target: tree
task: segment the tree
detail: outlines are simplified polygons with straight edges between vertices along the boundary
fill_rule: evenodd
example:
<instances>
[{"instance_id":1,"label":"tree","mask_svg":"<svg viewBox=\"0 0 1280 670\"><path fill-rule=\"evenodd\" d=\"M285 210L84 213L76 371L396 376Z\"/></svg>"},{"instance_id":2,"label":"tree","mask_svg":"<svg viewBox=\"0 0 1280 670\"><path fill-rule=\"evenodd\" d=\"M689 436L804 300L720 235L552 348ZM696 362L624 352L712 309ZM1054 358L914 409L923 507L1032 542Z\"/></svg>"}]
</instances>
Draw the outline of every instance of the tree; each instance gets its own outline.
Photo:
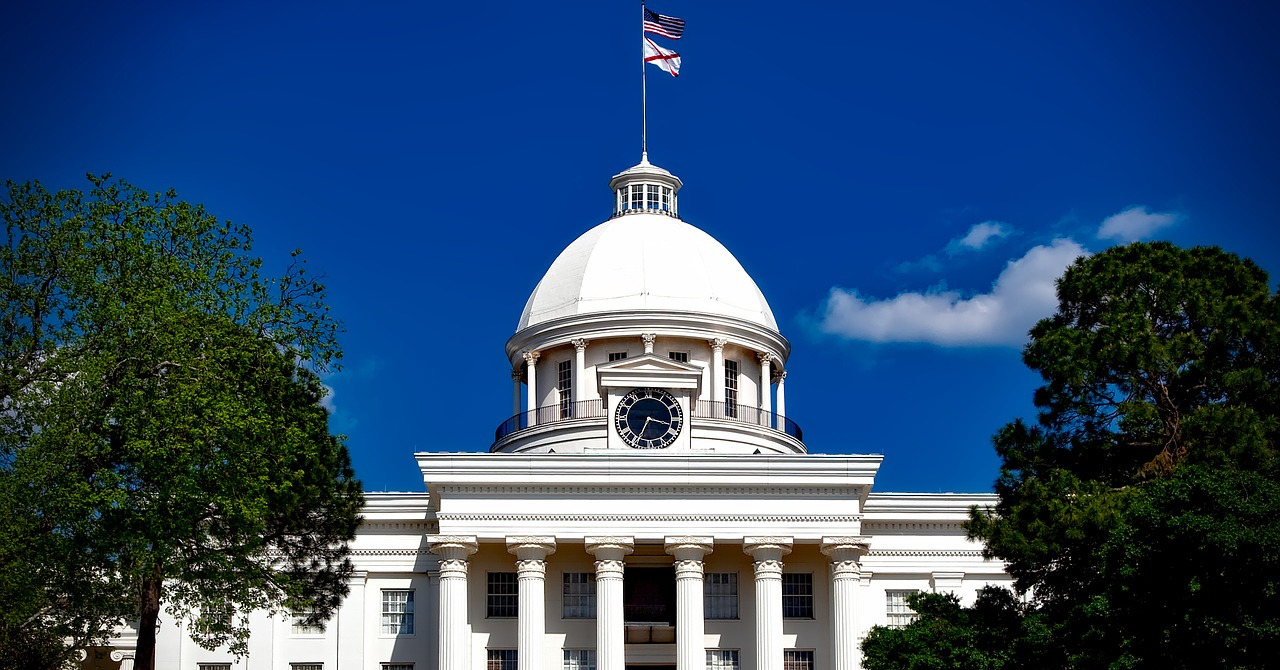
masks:
<instances>
[{"instance_id":1,"label":"tree","mask_svg":"<svg viewBox=\"0 0 1280 670\"><path fill-rule=\"evenodd\" d=\"M1040 617L1027 611L1028 607L1005 588L988 587L980 590L972 607L962 607L958 597L950 593L916 593L909 597L908 603L919 615L914 622L901 628L874 627L862 643L865 670L1000 670L1018 668L1052 668L1046 648L1050 636Z\"/></svg>"},{"instance_id":2,"label":"tree","mask_svg":"<svg viewBox=\"0 0 1280 670\"><path fill-rule=\"evenodd\" d=\"M1259 266L1216 248L1180 249L1166 243L1132 244L1076 261L1058 282L1059 311L1035 326L1023 358L1046 382L1035 392L1038 426L1015 420L993 438L1002 462L995 509L973 511L967 530L984 543L986 556L1007 561L1018 591L1031 596L1038 612L1050 623L1065 666L1081 668L1268 668L1280 637L1280 473L1276 447L1280 428L1280 303Z\"/></svg>"},{"instance_id":3,"label":"tree","mask_svg":"<svg viewBox=\"0 0 1280 670\"><path fill-rule=\"evenodd\" d=\"M155 633L162 602L174 617L186 620L195 640L208 647L227 643L236 654L246 652L248 611L257 610L308 612L316 621L328 618L346 594L349 554L364 498L341 439L330 434L319 373L338 363L338 323L329 316L322 285L297 258L277 281L260 278L261 261L250 256L250 234L168 194L150 195L121 181L92 176L90 193L46 191L39 183L10 184L0 209L9 235L0 255L0 405L0 516L0 600L18 605L1 612L0 642L32 640L35 631L53 631L54 657L99 638L124 619L139 620L138 668L153 668Z\"/></svg>"}]
</instances>

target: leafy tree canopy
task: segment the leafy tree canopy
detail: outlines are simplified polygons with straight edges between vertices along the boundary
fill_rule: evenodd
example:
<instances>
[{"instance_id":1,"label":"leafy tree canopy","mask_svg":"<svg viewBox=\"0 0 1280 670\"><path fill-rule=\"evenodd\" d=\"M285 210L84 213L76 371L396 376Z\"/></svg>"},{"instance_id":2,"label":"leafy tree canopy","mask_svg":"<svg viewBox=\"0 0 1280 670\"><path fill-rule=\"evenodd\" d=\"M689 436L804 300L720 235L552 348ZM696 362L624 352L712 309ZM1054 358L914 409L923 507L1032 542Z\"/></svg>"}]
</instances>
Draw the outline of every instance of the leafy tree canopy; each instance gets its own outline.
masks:
<instances>
[{"instance_id":1,"label":"leafy tree canopy","mask_svg":"<svg viewBox=\"0 0 1280 670\"><path fill-rule=\"evenodd\" d=\"M149 668L160 604L189 623L194 639L208 647L228 643L237 654L245 651L248 612L255 609L312 611L324 619L344 597L351 567L346 543L354 536L363 496L341 439L330 434L318 372L335 365L341 354L321 283L297 259L279 279L262 278L246 227L220 222L201 207L178 201L173 193L150 195L122 181L91 176L92 190L49 192L38 183L13 184L0 205L7 234L0 265L0 505L0 600L17 605L0 611L0 644L33 639L33 631L54 631L64 653L98 638L124 618L140 621L137 667Z\"/></svg>"},{"instance_id":2,"label":"leafy tree canopy","mask_svg":"<svg viewBox=\"0 0 1280 670\"><path fill-rule=\"evenodd\" d=\"M993 439L1001 464L995 508L972 510L969 535L985 544L986 557L1004 560L1027 607L1015 615L1022 623L1009 648L1020 651L1002 667L1079 668L1272 668L1280 632L1280 301L1263 270L1251 262L1213 247L1182 249L1166 243L1136 243L1077 260L1057 283L1059 310L1033 328L1023 359L1044 381L1033 397L1039 412L1034 426L1019 420L1004 426ZM950 607L922 618L905 632L881 633L868 648L867 667L935 643L952 656L975 653L987 666L883 664L874 667L1001 667L963 632L988 619L978 612L979 603L971 608Z\"/></svg>"}]
</instances>

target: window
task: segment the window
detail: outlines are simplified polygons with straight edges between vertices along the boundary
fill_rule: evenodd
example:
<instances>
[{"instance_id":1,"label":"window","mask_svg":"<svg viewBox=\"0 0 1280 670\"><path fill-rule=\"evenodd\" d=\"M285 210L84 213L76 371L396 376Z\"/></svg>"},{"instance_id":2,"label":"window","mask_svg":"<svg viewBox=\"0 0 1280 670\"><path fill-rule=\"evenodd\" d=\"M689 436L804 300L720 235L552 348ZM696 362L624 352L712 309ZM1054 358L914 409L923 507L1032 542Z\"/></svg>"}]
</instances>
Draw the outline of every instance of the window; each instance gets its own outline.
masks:
<instances>
[{"instance_id":1,"label":"window","mask_svg":"<svg viewBox=\"0 0 1280 670\"><path fill-rule=\"evenodd\" d=\"M571 573L565 572L563 576L563 618L594 618L596 614L596 588L595 575L591 573Z\"/></svg>"},{"instance_id":2,"label":"window","mask_svg":"<svg viewBox=\"0 0 1280 670\"><path fill-rule=\"evenodd\" d=\"M783 573L782 578L782 601L783 617L788 618L813 618L814 611L813 604L813 582L811 573Z\"/></svg>"},{"instance_id":3,"label":"window","mask_svg":"<svg viewBox=\"0 0 1280 670\"><path fill-rule=\"evenodd\" d=\"M738 389L738 362L734 360L726 360L724 363L724 371L725 415L729 417L737 417Z\"/></svg>"},{"instance_id":4,"label":"window","mask_svg":"<svg viewBox=\"0 0 1280 670\"><path fill-rule=\"evenodd\" d=\"M608 361L610 362L627 359L627 352L609 352L608 355Z\"/></svg>"},{"instance_id":5,"label":"window","mask_svg":"<svg viewBox=\"0 0 1280 670\"><path fill-rule=\"evenodd\" d=\"M811 650L784 650L783 666L783 670L814 670L814 652Z\"/></svg>"},{"instance_id":6,"label":"window","mask_svg":"<svg viewBox=\"0 0 1280 670\"><path fill-rule=\"evenodd\" d=\"M706 666L707 670L739 670L739 665L738 650L720 649L706 649Z\"/></svg>"},{"instance_id":7,"label":"window","mask_svg":"<svg viewBox=\"0 0 1280 670\"><path fill-rule=\"evenodd\" d=\"M290 663L290 670L323 670L323 663Z\"/></svg>"},{"instance_id":8,"label":"window","mask_svg":"<svg viewBox=\"0 0 1280 670\"><path fill-rule=\"evenodd\" d=\"M668 353L671 360L683 363L689 363L689 352L682 352L672 351Z\"/></svg>"},{"instance_id":9,"label":"window","mask_svg":"<svg viewBox=\"0 0 1280 670\"><path fill-rule=\"evenodd\" d=\"M557 381L557 387L559 399L560 417L562 419L572 418L572 410L573 361L567 360L559 362L557 370L558 374Z\"/></svg>"},{"instance_id":10,"label":"window","mask_svg":"<svg viewBox=\"0 0 1280 670\"><path fill-rule=\"evenodd\" d=\"M414 590L382 590L382 635L410 635L414 633Z\"/></svg>"},{"instance_id":11,"label":"window","mask_svg":"<svg viewBox=\"0 0 1280 670\"><path fill-rule=\"evenodd\" d=\"M564 657L563 670L596 670L596 651L592 649L564 649Z\"/></svg>"},{"instance_id":12,"label":"window","mask_svg":"<svg viewBox=\"0 0 1280 670\"><path fill-rule=\"evenodd\" d=\"M632 184L630 187L630 202L629 209L638 210L643 209L643 186L638 184Z\"/></svg>"},{"instance_id":13,"label":"window","mask_svg":"<svg viewBox=\"0 0 1280 670\"><path fill-rule=\"evenodd\" d=\"M486 670L517 670L517 650L513 649L489 649L487 652L487 666Z\"/></svg>"},{"instance_id":14,"label":"window","mask_svg":"<svg viewBox=\"0 0 1280 670\"><path fill-rule=\"evenodd\" d=\"M669 211L670 207L672 192L672 188L663 186L662 189L662 204L661 209L664 211Z\"/></svg>"},{"instance_id":15,"label":"window","mask_svg":"<svg viewBox=\"0 0 1280 670\"><path fill-rule=\"evenodd\" d=\"M487 617L495 618L518 617L518 585L517 572L489 572L487 580Z\"/></svg>"},{"instance_id":16,"label":"window","mask_svg":"<svg viewBox=\"0 0 1280 670\"><path fill-rule=\"evenodd\" d=\"M704 580L704 615L706 619L739 619L738 600L738 573L707 573Z\"/></svg>"},{"instance_id":17,"label":"window","mask_svg":"<svg viewBox=\"0 0 1280 670\"><path fill-rule=\"evenodd\" d=\"M916 613L910 607L907 602L908 597L918 591L915 590L886 590L886 602L887 626L893 628L902 628L909 624L917 618Z\"/></svg>"},{"instance_id":18,"label":"window","mask_svg":"<svg viewBox=\"0 0 1280 670\"><path fill-rule=\"evenodd\" d=\"M318 623L314 625L307 625L306 620L312 615L312 611L298 611L292 613L291 635L322 635L325 631L323 623Z\"/></svg>"},{"instance_id":19,"label":"window","mask_svg":"<svg viewBox=\"0 0 1280 670\"><path fill-rule=\"evenodd\" d=\"M646 208L652 210L660 210L659 197L659 186L657 185L651 184L646 186L647 197Z\"/></svg>"}]
</instances>

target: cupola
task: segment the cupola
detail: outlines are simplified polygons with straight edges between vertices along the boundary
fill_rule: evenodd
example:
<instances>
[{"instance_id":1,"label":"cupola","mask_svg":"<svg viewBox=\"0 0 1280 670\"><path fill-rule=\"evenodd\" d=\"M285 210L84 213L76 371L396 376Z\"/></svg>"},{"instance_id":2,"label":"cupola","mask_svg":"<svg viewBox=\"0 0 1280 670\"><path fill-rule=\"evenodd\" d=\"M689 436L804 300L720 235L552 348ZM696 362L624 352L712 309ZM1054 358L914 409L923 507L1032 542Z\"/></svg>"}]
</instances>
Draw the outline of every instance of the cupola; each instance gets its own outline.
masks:
<instances>
[{"instance_id":1,"label":"cupola","mask_svg":"<svg viewBox=\"0 0 1280 670\"><path fill-rule=\"evenodd\" d=\"M614 176L609 183L615 195L614 217L639 213L660 214L678 218L677 194L682 185L681 180L665 169L652 165L644 151L640 163Z\"/></svg>"}]
</instances>

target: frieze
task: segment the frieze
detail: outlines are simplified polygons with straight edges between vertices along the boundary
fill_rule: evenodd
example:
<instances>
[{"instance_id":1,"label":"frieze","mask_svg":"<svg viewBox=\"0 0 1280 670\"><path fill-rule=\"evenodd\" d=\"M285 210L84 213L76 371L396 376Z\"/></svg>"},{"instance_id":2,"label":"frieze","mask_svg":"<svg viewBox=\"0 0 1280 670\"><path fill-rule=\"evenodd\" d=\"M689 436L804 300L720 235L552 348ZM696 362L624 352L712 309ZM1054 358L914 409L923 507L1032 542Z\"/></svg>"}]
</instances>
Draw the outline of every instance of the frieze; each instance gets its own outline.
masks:
<instances>
[{"instance_id":1,"label":"frieze","mask_svg":"<svg viewBox=\"0 0 1280 670\"><path fill-rule=\"evenodd\" d=\"M901 550L885 549L874 549L870 551L869 556L874 557L981 557L982 553L981 550L945 550L905 549Z\"/></svg>"}]
</instances>

